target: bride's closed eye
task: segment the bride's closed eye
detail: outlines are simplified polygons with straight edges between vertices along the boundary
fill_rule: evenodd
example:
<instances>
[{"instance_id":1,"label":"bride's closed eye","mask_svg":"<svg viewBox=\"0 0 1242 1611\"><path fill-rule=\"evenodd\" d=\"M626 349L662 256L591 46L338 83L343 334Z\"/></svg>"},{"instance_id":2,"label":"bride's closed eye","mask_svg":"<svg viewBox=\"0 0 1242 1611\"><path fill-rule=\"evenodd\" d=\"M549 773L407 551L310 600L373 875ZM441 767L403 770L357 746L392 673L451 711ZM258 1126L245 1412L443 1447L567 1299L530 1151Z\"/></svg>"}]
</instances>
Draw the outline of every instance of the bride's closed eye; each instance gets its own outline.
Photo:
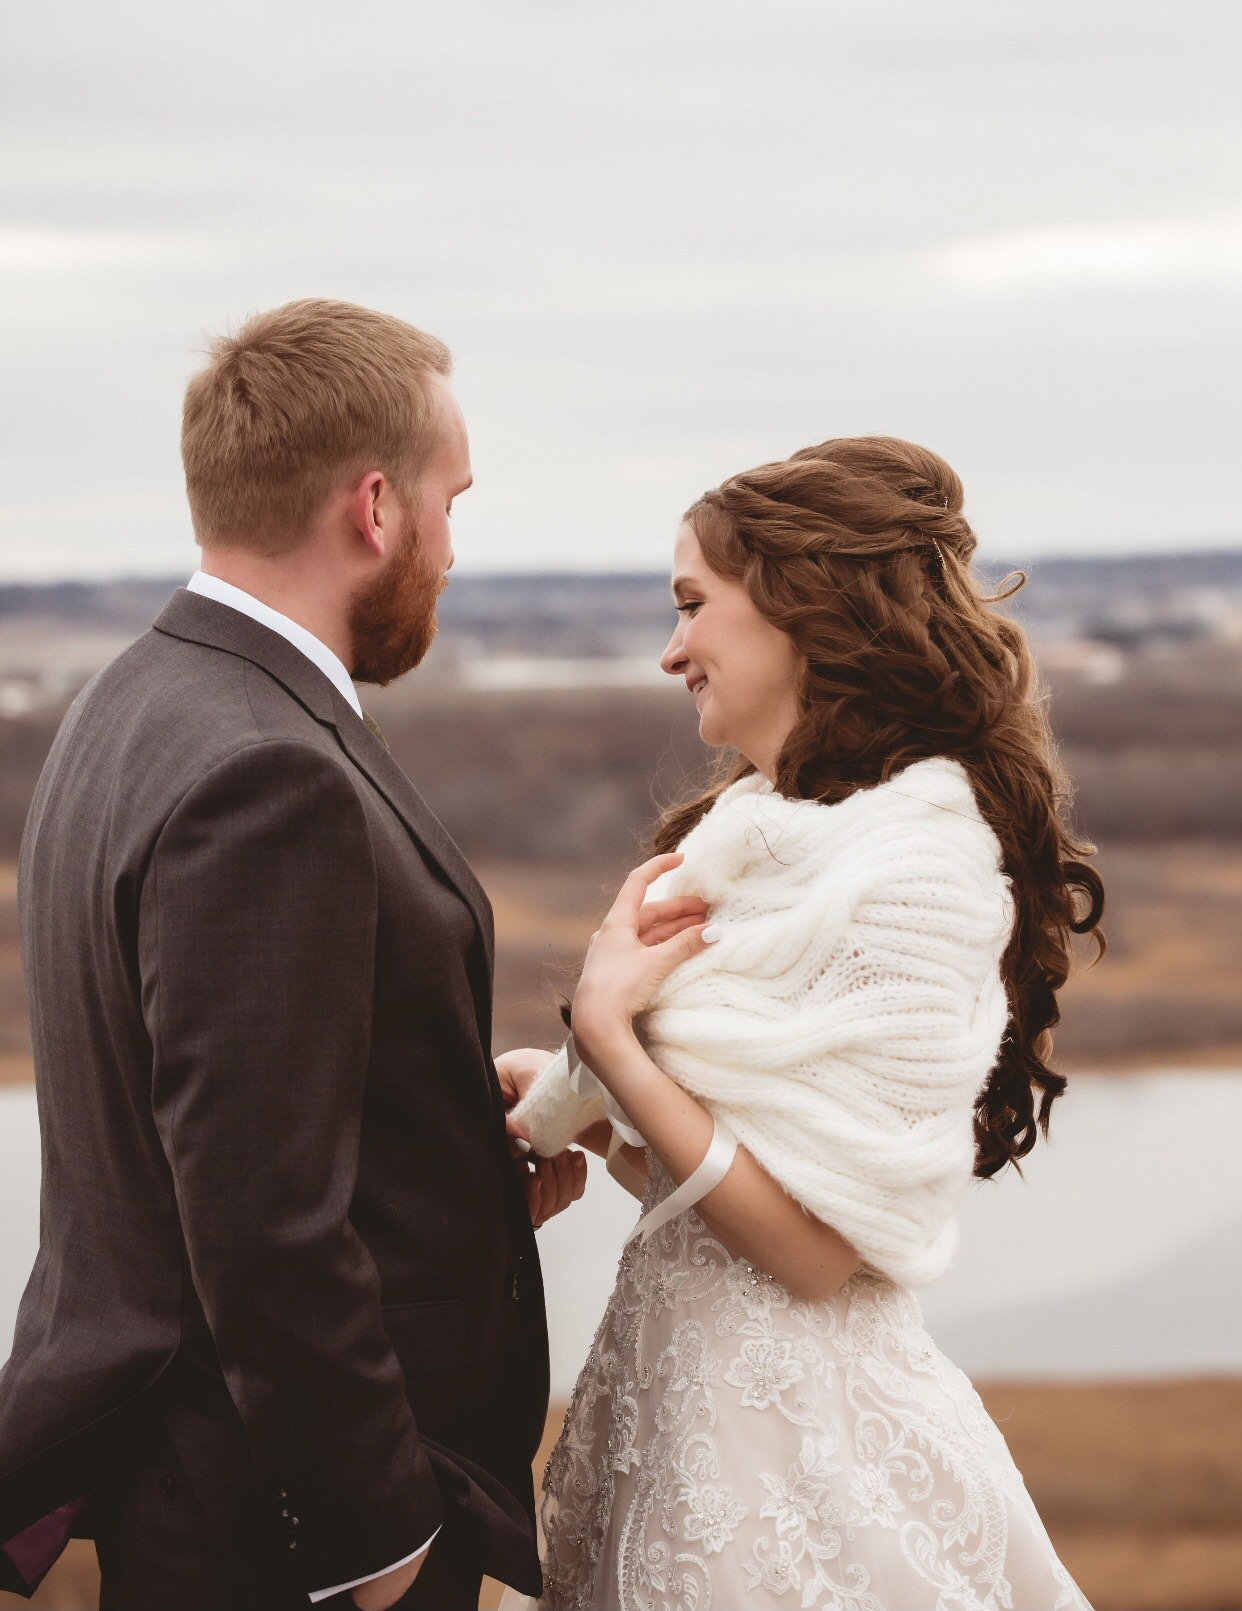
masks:
<instances>
[{"instance_id":1,"label":"bride's closed eye","mask_svg":"<svg viewBox=\"0 0 1242 1611\"><path fill-rule=\"evenodd\" d=\"M681 614L692 613L701 607L702 601L688 600L674 606L677 613Z\"/></svg>"}]
</instances>

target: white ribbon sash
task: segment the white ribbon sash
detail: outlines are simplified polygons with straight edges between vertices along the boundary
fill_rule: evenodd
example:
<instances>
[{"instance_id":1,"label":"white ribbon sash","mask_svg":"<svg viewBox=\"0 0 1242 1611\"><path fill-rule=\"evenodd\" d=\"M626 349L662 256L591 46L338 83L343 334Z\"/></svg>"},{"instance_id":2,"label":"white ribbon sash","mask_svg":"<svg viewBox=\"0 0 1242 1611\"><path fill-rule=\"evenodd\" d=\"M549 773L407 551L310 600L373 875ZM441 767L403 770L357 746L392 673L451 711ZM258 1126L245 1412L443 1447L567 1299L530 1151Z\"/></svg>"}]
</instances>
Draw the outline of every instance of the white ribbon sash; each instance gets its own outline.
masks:
<instances>
[{"instance_id":1,"label":"white ribbon sash","mask_svg":"<svg viewBox=\"0 0 1242 1611\"><path fill-rule=\"evenodd\" d=\"M723 1122L713 1115L713 1134L707 1150L698 1166L684 1182L638 1221L626 1243L637 1237L644 1243L661 1227L703 1198L723 1180L734 1162L738 1146L737 1139ZM633 1189L625 1177L625 1161L619 1154L623 1145L645 1148L647 1143L609 1092L579 1056L571 1032L566 1043L570 1089L582 1100L598 1099L612 1128L607 1161L608 1171L627 1189Z\"/></svg>"}]
</instances>

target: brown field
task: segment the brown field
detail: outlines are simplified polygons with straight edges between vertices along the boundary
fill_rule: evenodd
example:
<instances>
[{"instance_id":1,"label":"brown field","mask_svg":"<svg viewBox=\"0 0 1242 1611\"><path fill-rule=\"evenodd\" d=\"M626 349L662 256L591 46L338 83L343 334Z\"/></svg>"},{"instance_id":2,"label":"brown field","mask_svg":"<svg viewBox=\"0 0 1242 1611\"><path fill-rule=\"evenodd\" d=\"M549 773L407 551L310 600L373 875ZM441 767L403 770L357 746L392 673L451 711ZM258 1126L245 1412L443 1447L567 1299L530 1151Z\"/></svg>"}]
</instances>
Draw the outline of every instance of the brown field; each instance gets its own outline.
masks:
<instances>
[{"instance_id":1,"label":"brown field","mask_svg":"<svg viewBox=\"0 0 1242 1611\"><path fill-rule=\"evenodd\" d=\"M1242 1611L1242 1379L1067 1385L996 1382L980 1387L989 1410L1002 1427L1058 1551L1097 1611ZM49 1611L90 1611L97 1603L97 1572L89 1543L76 1543L31 1602L0 1593L0 1611L31 1604ZM549 1417L548 1435L535 1468L539 1474L559 1427L560 1411ZM488 1584L481 1602L483 1611L494 1611L500 1590Z\"/></svg>"},{"instance_id":2,"label":"brown field","mask_svg":"<svg viewBox=\"0 0 1242 1611\"><path fill-rule=\"evenodd\" d=\"M1105 879L1110 950L1105 966L1083 973L1065 990L1058 1054L1068 1067L1131 1068L1152 1063L1242 1063L1242 651L1198 645L1180 651L1138 652L1128 658L1124 676L1104 686L1062 675L1054 685L1051 709L1083 822L1101 844L1098 862ZM470 690L445 681L415 677L368 696L398 759L482 874L498 912L497 1044L546 1043L557 1036L556 992L566 989L588 936L623 871L638 860L660 803L685 794L706 763L689 703L672 687ZM0 1080L30 1077L17 952L13 863L32 791L61 715L59 705L0 721Z\"/></svg>"},{"instance_id":3,"label":"brown field","mask_svg":"<svg viewBox=\"0 0 1242 1611\"><path fill-rule=\"evenodd\" d=\"M1061 1555L1098 1611L1242 1611L1242 1380L1102 1385L985 1384L981 1391L1003 1427ZM1106 846L1099 859L1109 890L1107 963L1080 973L1065 992L1060 1048L1065 1066L1118 1072L1154 1064L1242 1064L1242 844L1193 842ZM552 1044L560 1037L559 1000L571 990L574 965L610 895L608 878L578 870L490 861L479 868L495 907L498 934L496 1045ZM29 1080L31 1069L18 955L14 868L0 863L0 1082ZM0 1593L0 1609L28 1604L60 1611L88 1611L96 1605L97 1575L91 1544L76 1542L31 1603ZM498 1605L499 1589L485 1586L483 1611ZM537 1472L559 1427L554 1414Z\"/></svg>"},{"instance_id":4,"label":"brown field","mask_svg":"<svg viewBox=\"0 0 1242 1611\"><path fill-rule=\"evenodd\" d=\"M1242 844L1193 841L1170 844L1124 844L1103 847L1098 860L1107 888L1107 957L1093 967L1085 947L1082 967L1062 993L1063 1021L1057 1036L1058 1059L1065 1068L1116 1072L1172 1064L1242 1067ZM496 1047L554 1043L560 1038L557 1005L571 990L575 964L613 891L598 875L486 863L479 870L495 906L497 933Z\"/></svg>"},{"instance_id":5,"label":"brown field","mask_svg":"<svg viewBox=\"0 0 1242 1611\"><path fill-rule=\"evenodd\" d=\"M1108 890L1106 921L1109 948L1103 964L1083 967L1063 992L1063 1021L1056 1045L1064 1067L1110 1072L1173 1064L1242 1067L1242 843L1189 841L1176 843L1105 845L1098 859ZM479 863L480 876L494 903L497 934L496 1048L554 1044L561 1038L558 1004L571 990L576 964L614 889L607 873L496 861ZM15 869L0 863L0 1083L27 1081L32 1075L18 948Z\"/></svg>"},{"instance_id":6,"label":"brown field","mask_svg":"<svg viewBox=\"0 0 1242 1611\"><path fill-rule=\"evenodd\" d=\"M1108 892L1106 961L1075 976L1063 994L1056 1055L1064 1068L1117 1074L1146 1067L1242 1067L1242 659L1236 650L1134 657L1123 680L1104 688L1069 683L1057 688L1053 708L1083 820L1101 841L1098 860ZM555 1043L560 1037L559 1002L572 988L573 970L622 870L637 858L657 801L683 792L702 759L684 703L665 691L510 693L486 696L413 680L370 700L397 756L474 861L495 904L498 937L496 1047ZM1027 1382L984 1384L984 1399L1004 1429L1061 1555L1098 1611L1242 1611L1242 1378L1218 1380L1062 1385ZM0 724L0 1083L29 1081L32 1071L19 961L13 861L30 794L58 717L53 710ZM81 1543L56 1569L32 1604L62 1611L88 1611L97 1601L92 1546ZM31 1604L0 1593L0 1609Z\"/></svg>"}]
</instances>

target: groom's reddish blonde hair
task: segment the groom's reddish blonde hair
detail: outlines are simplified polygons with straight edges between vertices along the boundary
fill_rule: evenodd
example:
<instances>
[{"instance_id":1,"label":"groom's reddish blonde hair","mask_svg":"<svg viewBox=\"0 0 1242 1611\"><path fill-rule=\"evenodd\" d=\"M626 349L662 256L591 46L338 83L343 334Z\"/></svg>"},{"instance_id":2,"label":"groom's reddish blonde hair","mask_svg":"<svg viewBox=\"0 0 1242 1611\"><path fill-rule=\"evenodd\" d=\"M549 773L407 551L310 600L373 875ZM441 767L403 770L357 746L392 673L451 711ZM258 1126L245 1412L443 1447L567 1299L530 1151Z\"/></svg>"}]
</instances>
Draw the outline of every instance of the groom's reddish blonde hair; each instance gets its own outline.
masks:
<instances>
[{"instance_id":1,"label":"groom's reddish blonde hair","mask_svg":"<svg viewBox=\"0 0 1242 1611\"><path fill-rule=\"evenodd\" d=\"M451 355L442 342L400 320L354 304L307 298L249 318L236 333L211 340L208 365L190 381L185 396L181 443L188 499L196 537L203 546L242 547L269 555L295 547L335 489L369 468L381 469L407 497L438 440L437 378L451 373Z\"/></svg>"}]
</instances>

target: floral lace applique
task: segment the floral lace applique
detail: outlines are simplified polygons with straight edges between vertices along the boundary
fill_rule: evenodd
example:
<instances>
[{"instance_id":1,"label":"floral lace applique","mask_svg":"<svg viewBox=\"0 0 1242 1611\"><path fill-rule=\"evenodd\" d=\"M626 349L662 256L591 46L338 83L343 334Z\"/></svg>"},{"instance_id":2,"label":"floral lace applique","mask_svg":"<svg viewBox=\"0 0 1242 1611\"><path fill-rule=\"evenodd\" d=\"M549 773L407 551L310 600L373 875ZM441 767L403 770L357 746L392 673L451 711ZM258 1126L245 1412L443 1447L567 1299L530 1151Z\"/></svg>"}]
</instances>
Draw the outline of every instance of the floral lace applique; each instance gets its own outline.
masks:
<instances>
[{"instance_id":1,"label":"floral lace applique","mask_svg":"<svg viewBox=\"0 0 1242 1611\"><path fill-rule=\"evenodd\" d=\"M1052 1549L1001 1436L966 1378L930 1342L915 1296L864 1269L826 1303L799 1302L774 1278L733 1257L692 1210L623 1253L613 1294L578 1382L547 1474L542 1512L546 1551L543 1607L550 1611L732 1611L779 1606L820 1611L1086 1611L1086 1603ZM672 1184L654 1164L645 1207L659 1201Z\"/></svg>"}]
</instances>

